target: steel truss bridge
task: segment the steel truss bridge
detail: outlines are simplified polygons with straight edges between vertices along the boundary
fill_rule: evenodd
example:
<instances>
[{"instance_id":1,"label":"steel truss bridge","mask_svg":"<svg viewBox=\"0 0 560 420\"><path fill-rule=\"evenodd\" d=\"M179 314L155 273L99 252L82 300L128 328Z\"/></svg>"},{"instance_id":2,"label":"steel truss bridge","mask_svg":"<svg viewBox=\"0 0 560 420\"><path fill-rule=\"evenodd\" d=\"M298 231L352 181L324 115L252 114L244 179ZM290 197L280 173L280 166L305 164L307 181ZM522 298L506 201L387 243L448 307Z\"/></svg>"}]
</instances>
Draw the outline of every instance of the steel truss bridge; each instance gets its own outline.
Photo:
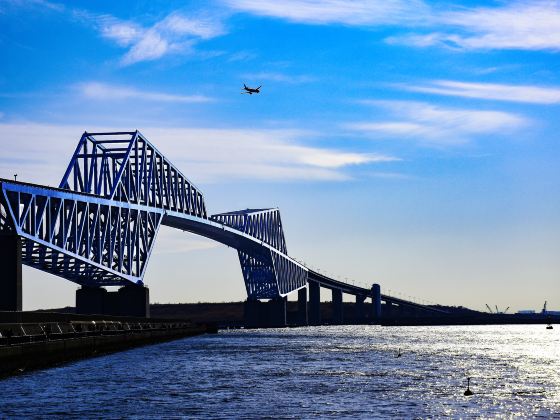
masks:
<instances>
[{"instance_id":1,"label":"steel truss bridge","mask_svg":"<svg viewBox=\"0 0 560 420\"><path fill-rule=\"evenodd\" d=\"M289 256L279 210L275 208L251 209L208 215L203 193L139 132L125 132L83 133L58 188L0 179L0 235L13 235L21 238L21 263L66 279L85 287L141 285L159 228L163 225L183 230L212 239L237 250L249 301L278 300L309 287L310 303L318 304L320 286L333 291L333 302L342 301L342 293L354 295L358 304L369 298L375 299L375 291L335 280L310 269ZM429 311L437 309L378 293L377 299L395 305Z\"/></svg>"}]
</instances>

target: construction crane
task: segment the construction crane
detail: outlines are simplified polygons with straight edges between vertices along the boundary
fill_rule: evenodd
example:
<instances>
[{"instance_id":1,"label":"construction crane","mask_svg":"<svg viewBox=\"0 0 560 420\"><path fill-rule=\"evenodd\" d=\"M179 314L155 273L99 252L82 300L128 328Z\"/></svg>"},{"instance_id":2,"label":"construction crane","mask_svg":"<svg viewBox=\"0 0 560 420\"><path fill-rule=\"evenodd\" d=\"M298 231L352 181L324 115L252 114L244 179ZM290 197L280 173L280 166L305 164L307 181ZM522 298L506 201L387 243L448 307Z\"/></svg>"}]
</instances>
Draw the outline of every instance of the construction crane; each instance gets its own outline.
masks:
<instances>
[{"instance_id":1,"label":"construction crane","mask_svg":"<svg viewBox=\"0 0 560 420\"><path fill-rule=\"evenodd\" d=\"M508 306L505 310L501 311L499 309L497 305L495 305L495 313L492 309L487 303L486 306L488 310L489 313L494 314L506 314L510 307Z\"/></svg>"}]
</instances>

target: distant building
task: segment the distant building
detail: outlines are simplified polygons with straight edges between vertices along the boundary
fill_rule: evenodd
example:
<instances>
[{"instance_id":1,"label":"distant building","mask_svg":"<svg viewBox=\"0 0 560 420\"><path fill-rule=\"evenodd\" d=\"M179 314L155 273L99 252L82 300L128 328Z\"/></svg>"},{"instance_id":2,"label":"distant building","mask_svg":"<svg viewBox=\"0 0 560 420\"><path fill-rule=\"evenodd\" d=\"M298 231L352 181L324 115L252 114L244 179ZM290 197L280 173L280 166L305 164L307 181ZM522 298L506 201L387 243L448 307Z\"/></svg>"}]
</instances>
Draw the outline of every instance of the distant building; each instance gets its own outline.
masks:
<instances>
[{"instance_id":1,"label":"distant building","mask_svg":"<svg viewBox=\"0 0 560 420\"><path fill-rule=\"evenodd\" d=\"M549 310L536 312L535 310L520 310L516 313L518 314L525 315L543 315L560 316L560 311L551 311Z\"/></svg>"}]
</instances>

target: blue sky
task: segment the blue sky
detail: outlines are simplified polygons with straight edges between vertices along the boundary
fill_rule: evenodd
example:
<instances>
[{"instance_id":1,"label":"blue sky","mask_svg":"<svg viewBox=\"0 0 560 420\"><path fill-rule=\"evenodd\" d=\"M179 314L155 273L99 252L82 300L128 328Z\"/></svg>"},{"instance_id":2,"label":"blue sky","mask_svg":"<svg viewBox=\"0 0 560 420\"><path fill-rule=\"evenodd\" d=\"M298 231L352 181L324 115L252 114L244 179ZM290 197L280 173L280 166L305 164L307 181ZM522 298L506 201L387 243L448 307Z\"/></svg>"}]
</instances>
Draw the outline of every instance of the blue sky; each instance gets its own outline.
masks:
<instances>
[{"instance_id":1,"label":"blue sky","mask_svg":"<svg viewBox=\"0 0 560 420\"><path fill-rule=\"evenodd\" d=\"M0 176L57 186L77 140L84 130L139 130L204 190L209 213L252 207L280 207L290 255L331 274L363 284L380 283L385 291L441 303L483 308L486 303L517 309L541 307L546 298L552 307L560 307L560 117L560 1L526 2L367 1L266 0L95 2L4 1L0 3L0 144ZM162 229L145 278L155 302L223 301L244 299L245 291L235 252L201 238ZM73 304L74 284L27 268L24 273L24 305L26 309ZM261 95L239 95L241 85L263 86Z\"/></svg>"}]
</instances>

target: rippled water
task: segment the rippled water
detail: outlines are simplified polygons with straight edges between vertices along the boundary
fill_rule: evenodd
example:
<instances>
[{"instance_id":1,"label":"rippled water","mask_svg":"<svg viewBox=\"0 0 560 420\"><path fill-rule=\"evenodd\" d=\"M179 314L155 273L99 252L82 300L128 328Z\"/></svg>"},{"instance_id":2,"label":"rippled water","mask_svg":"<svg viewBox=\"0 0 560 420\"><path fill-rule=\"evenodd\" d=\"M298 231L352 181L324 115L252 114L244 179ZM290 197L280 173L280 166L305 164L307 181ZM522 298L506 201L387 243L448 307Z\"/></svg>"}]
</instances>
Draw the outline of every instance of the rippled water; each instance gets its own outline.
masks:
<instances>
[{"instance_id":1,"label":"rippled water","mask_svg":"<svg viewBox=\"0 0 560 420\"><path fill-rule=\"evenodd\" d=\"M0 417L60 415L88 417L191 417L198 418L309 417L364 418L387 417L421 418L449 416L454 417L508 417L512 416L560 418L560 327L547 331L543 325L529 326L406 327L351 326L223 332L219 334L185 339L77 362L0 381ZM471 376L472 397L463 396L467 376ZM395 357L400 347L403 357Z\"/></svg>"}]
</instances>

